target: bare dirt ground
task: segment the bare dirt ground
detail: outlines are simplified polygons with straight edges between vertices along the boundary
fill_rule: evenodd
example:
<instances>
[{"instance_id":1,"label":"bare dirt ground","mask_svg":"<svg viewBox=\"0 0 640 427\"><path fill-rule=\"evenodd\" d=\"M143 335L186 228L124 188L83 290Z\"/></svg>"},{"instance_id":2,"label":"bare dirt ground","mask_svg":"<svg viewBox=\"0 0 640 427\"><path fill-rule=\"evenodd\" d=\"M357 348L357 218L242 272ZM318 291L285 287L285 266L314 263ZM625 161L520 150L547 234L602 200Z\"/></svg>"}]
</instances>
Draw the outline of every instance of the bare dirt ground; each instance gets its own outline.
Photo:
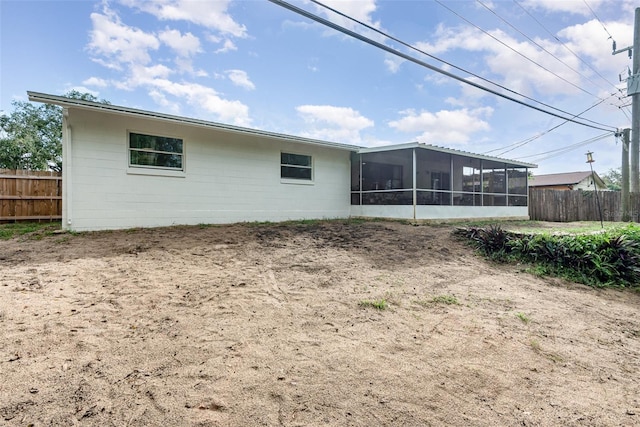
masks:
<instances>
[{"instance_id":1,"label":"bare dirt ground","mask_svg":"<svg viewBox=\"0 0 640 427\"><path fill-rule=\"evenodd\" d=\"M20 238L0 242L0 424L12 426L292 426L623 426L640 425L640 293L631 291L599 290L557 280L532 277L520 266L493 265L475 255L470 248L450 235L454 226L415 226L391 222L342 223L325 222L314 225L237 225L214 227L180 227L46 236L41 240ZM388 300L385 311L362 305L362 301Z\"/></svg>"}]
</instances>

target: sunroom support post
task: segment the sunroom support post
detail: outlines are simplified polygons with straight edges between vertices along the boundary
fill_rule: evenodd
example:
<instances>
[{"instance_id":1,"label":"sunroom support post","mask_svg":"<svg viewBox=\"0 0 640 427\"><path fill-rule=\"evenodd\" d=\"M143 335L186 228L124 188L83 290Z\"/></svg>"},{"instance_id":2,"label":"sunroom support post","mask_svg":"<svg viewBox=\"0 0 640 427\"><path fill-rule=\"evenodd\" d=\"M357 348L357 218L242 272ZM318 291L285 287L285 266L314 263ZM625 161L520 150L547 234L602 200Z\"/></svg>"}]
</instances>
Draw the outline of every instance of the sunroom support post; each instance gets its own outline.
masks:
<instances>
[{"instance_id":1,"label":"sunroom support post","mask_svg":"<svg viewBox=\"0 0 640 427\"><path fill-rule=\"evenodd\" d=\"M359 201L360 209L362 209L363 195L363 179L362 172L363 168L362 155L363 154L359 153L359 188Z\"/></svg>"},{"instance_id":2,"label":"sunroom support post","mask_svg":"<svg viewBox=\"0 0 640 427\"><path fill-rule=\"evenodd\" d=\"M412 151L412 179L413 201L413 219L416 220L417 218L416 212L417 200L417 161L416 150L415 147Z\"/></svg>"},{"instance_id":3,"label":"sunroom support post","mask_svg":"<svg viewBox=\"0 0 640 427\"><path fill-rule=\"evenodd\" d=\"M450 159L450 181L449 185L450 197L450 206L454 206L454 157L453 155L449 155Z\"/></svg>"}]
</instances>

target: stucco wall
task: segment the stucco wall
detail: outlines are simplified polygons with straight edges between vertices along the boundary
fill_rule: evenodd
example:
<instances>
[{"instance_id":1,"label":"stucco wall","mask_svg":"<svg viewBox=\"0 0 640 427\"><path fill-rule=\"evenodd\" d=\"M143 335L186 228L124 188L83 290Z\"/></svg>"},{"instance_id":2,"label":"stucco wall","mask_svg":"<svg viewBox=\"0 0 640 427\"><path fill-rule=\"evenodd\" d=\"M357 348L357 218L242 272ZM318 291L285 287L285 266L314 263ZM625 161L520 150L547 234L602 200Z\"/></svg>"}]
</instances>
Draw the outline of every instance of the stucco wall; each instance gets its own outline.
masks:
<instances>
[{"instance_id":1,"label":"stucco wall","mask_svg":"<svg viewBox=\"0 0 640 427\"><path fill-rule=\"evenodd\" d=\"M207 223L229 223L245 221L279 221L292 219L345 218L350 213L349 196L350 168L348 151L202 128L155 120L75 109L70 109L66 121L71 127L70 133L65 126L65 161L63 226L74 231ZM148 134L183 138L185 173L177 176L144 175L145 170L128 168L128 131ZM280 151L313 156L313 184L292 184L283 182L280 177Z\"/></svg>"}]
</instances>

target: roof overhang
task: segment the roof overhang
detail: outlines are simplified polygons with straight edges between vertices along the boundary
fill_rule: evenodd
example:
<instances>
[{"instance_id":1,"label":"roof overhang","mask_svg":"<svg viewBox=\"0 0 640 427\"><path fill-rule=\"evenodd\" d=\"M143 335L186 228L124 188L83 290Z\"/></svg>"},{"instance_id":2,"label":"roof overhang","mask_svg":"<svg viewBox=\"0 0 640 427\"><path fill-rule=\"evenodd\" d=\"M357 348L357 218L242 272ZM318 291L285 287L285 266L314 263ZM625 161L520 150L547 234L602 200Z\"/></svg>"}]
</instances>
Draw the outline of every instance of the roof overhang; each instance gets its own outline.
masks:
<instances>
[{"instance_id":1,"label":"roof overhang","mask_svg":"<svg viewBox=\"0 0 640 427\"><path fill-rule=\"evenodd\" d=\"M508 164L510 166L532 168L537 168L536 164L529 163L496 157L489 156L458 150L441 147L433 145L416 142L409 142L411 143L376 147L362 148L357 151L362 154L369 153L373 153L397 150L416 149L422 149L473 158Z\"/></svg>"},{"instance_id":2,"label":"roof overhang","mask_svg":"<svg viewBox=\"0 0 640 427\"><path fill-rule=\"evenodd\" d=\"M66 108L75 108L126 116L130 116L174 123L217 130L225 132L255 136L283 141L312 145L341 150L356 152L362 147L351 145L271 132L191 118L155 112L96 102L29 91L27 93L30 101L56 105Z\"/></svg>"},{"instance_id":3,"label":"roof overhang","mask_svg":"<svg viewBox=\"0 0 640 427\"><path fill-rule=\"evenodd\" d=\"M31 91L27 92L30 101L61 106L68 109L73 108L95 111L106 113L168 122L204 128L213 129L220 131L255 136L282 141L292 142L360 153L370 153L400 150L417 148L502 163L515 167L537 168L535 164L488 156L416 142L368 148L354 145L326 141L284 134L191 118L108 104Z\"/></svg>"}]
</instances>

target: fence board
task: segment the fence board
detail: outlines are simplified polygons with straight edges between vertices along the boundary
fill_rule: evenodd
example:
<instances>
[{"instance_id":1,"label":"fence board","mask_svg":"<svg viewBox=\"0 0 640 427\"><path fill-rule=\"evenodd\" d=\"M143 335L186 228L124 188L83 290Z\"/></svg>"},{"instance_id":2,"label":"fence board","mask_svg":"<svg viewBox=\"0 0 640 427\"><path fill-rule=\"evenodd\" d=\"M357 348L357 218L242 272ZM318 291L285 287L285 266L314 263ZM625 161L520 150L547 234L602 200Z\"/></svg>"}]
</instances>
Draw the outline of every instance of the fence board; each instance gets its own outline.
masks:
<instances>
[{"instance_id":1,"label":"fence board","mask_svg":"<svg viewBox=\"0 0 640 427\"><path fill-rule=\"evenodd\" d=\"M600 221L600 211L602 211L602 221L622 221L622 206L621 193L617 191L598 191L597 198L595 191L583 191L540 189L529 188L529 215L531 220L559 222L584 221ZM630 215L632 221L639 222L640 204L640 194L631 194L630 201Z\"/></svg>"},{"instance_id":2,"label":"fence board","mask_svg":"<svg viewBox=\"0 0 640 427\"><path fill-rule=\"evenodd\" d=\"M44 171L9 170L0 168L0 222L31 220L57 220L62 218L62 178L60 172Z\"/></svg>"}]
</instances>

